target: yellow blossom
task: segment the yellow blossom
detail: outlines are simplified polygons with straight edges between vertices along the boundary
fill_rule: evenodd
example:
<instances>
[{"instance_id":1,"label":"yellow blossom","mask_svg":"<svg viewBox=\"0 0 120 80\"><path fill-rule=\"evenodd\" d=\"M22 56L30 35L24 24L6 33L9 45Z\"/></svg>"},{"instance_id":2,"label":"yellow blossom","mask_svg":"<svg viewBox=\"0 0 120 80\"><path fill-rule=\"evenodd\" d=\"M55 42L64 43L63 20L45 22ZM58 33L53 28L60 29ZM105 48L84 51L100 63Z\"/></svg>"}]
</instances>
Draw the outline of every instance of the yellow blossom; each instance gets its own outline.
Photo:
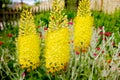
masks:
<instances>
[{"instance_id":1,"label":"yellow blossom","mask_svg":"<svg viewBox=\"0 0 120 80\"><path fill-rule=\"evenodd\" d=\"M60 1L63 5L62 1L63 3L63 0L54 0L53 3L53 9L50 14L51 15L50 17L50 21L48 31L46 34L45 41L45 60L46 64L45 65L47 69L47 72L51 72L51 73L62 70L64 69L66 65L69 61L70 55L70 47L68 41L69 43L69 34L68 23L67 16L66 16L63 14L62 13L63 7L60 7Z\"/></svg>"},{"instance_id":2,"label":"yellow blossom","mask_svg":"<svg viewBox=\"0 0 120 80\"><path fill-rule=\"evenodd\" d=\"M34 20L32 14L32 13L27 10L23 10L23 13L22 11L20 21L19 34L17 40L17 47L18 57L18 61L22 69L23 68L27 68L27 70L30 70L30 68L34 69L39 66L40 62L39 58L40 54L40 40L38 35L36 31L35 25L34 24Z\"/></svg>"},{"instance_id":3,"label":"yellow blossom","mask_svg":"<svg viewBox=\"0 0 120 80\"><path fill-rule=\"evenodd\" d=\"M90 1L88 0L81 0L79 4L77 15L74 20L74 24L75 22L74 27L74 45L81 48L87 48L90 44L91 39L92 35L92 31L93 27L92 28L93 24L93 17L91 16L90 5Z\"/></svg>"}]
</instances>

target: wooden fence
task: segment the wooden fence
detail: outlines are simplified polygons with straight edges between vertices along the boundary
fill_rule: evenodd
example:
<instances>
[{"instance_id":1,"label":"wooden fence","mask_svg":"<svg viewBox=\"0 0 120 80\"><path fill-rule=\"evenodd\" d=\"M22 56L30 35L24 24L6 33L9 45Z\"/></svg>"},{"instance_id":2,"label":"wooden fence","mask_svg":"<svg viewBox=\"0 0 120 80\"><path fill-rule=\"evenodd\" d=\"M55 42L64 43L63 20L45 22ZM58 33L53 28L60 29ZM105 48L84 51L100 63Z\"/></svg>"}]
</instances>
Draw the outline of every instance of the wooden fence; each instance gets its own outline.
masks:
<instances>
[{"instance_id":1,"label":"wooden fence","mask_svg":"<svg viewBox=\"0 0 120 80\"><path fill-rule=\"evenodd\" d=\"M20 12L18 12L12 11L14 12L10 11L2 11L4 12L0 12L1 18L3 19L0 19L0 30L4 30L2 29L6 28L6 25L15 25L15 26L19 25L19 22Z\"/></svg>"},{"instance_id":2,"label":"wooden fence","mask_svg":"<svg viewBox=\"0 0 120 80\"><path fill-rule=\"evenodd\" d=\"M120 0L91 0L91 9L93 10L104 11L102 12L110 14L116 12L114 11L120 9Z\"/></svg>"}]
</instances>

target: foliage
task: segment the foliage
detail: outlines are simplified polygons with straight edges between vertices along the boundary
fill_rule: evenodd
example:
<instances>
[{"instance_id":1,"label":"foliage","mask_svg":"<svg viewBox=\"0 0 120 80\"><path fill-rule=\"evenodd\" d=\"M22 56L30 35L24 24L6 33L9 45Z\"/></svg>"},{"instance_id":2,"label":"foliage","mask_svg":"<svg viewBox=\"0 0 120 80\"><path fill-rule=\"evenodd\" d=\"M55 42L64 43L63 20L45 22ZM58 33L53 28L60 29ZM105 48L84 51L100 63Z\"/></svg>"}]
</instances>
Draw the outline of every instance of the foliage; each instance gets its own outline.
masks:
<instances>
[{"instance_id":1,"label":"foliage","mask_svg":"<svg viewBox=\"0 0 120 80\"><path fill-rule=\"evenodd\" d=\"M7 4L11 4L12 3L11 0L0 0L0 12L3 8L6 9L7 9Z\"/></svg>"},{"instance_id":2,"label":"foliage","mask_svg":"<svg viewBox=\"0 0 120 80\"><path fill-rule=\"evenodd\" d=\"M40 4L40 1L38 1L34 3L36 6Z\"/></svg>"},{"instance_id":3,"label":"foliage","mask_svg":"<svg viewBox=\"0 0 120 80\"><path fill-rule=\"evenodd\" d=\"M68 20L73 19L74 19L74 18L76 15L76 11L71 11L67 9L63 9L65 10L63 11L67 16Z\"/></svg>"},{"instance_id":4,"label":"foliage","mask_svg":"<svg viewBox=\"0 0 120 80\"><path fill-rule=\"evenodd\" d=\"M0 7L1 9L3 4L7 4L11 3L11 0L0 0Z\"/></svg>"},{"instance_id":5,"label":"foliage","mask_svg":"<svg viewBox=\"0 0 120 80\"><path fill-rule=\"evenodd\" d=\"M115 13L111 14L106 14L102 12L94 11L93 10L94 21L94 25L97 27L101 26L105 26L105 30L110 32L114 32L115 34L115 36L116 42L120 42L120 35L119 37L120 33L120 10L117 10Z\"/></svg>"},{"instance_id":6,"label":"foliage","mask_svg":"<svg viewBox=\"0 0 120 80\"><path fill-rule=\"evenodd\" d=\"M15 79L16 79L16 77L20 76L16 74L23 72L21 71L23 70L20 71L19 67L18 69L19 66L17 62L17 58L15 57L17 57L16 53L15 42L14 43L15 39L16 35L17 37L18 31L18 26L14 26L14 27L11 25L7 25L7 27L5 31L0 31L0 42L4 42L3 43L0 47L0 72L1 76L0 74L1 80L10 80L14 78Z\"/></svg>"},{"instance_id":7,"label":"foliage","mask_svg":"<svg viewBox=\"0 0 120 80\"><path fill-rule=\"evenodd\" d=\"M49 12L41 12L40 14L36 14L34 17L36 27L37 26L42 26L47 25L48 27L49 21L49 16L50 16Z\"/></svg>"}]
</instances>

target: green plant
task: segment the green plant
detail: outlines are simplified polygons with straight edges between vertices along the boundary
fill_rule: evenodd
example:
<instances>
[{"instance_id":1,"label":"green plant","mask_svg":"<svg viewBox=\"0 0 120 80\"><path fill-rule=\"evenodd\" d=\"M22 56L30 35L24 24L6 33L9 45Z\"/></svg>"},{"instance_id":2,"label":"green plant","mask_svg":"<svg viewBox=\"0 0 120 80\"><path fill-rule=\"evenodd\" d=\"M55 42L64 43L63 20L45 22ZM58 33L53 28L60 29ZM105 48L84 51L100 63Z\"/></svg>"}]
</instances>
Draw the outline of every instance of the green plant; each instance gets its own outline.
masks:
<instances>
[{"instance_id":1,"label":"green plant","mask_svg":"<svg viewBox=\"0 0 120 80\"><path fill-rule=\"evenodd\" d=\"M73 11L66 9L65 8L63 12L67 15L68 20L69 19L70 21L70 19L74 19L74 18L76 15L76 11Z\"/></svg>"},{"instance_id":2,"label":"green plant","mask_svg":"<svg viewBox=\"0 0 120 80\"><path fill-rule=\"evenodd\" d=\"M49 12L41 12L40 14L36 14L34 17L35 22L36 26L42 26L47 25L48 27L49 21L49 16L50 16Z\"/></svg>"},{"instance_id":3,"label":"green plant","mask_svg":"<svg viewBox=\"0 0 120 80\"><path fill-rule=\"evenodd\" d=\"M38 1L34 3L36 6L40 4L40 1Z\"/></svg>"},{"instance_id":4,"label":"green plant","mask_svg":"<svg viewBox=\"0 0 120 80\"><path fill-rule=\"evenodd\" d=\"M120 10L117 10L115 13L111 14L106 14L102 12L94 11L93 10L94 24L96 27L103 26L105 26L105 30L110 32L114 32L115 35L114 35L117 42L117 43L120 42L120 36L119 38L120 32Z\"/></svg>"}]
</instances>

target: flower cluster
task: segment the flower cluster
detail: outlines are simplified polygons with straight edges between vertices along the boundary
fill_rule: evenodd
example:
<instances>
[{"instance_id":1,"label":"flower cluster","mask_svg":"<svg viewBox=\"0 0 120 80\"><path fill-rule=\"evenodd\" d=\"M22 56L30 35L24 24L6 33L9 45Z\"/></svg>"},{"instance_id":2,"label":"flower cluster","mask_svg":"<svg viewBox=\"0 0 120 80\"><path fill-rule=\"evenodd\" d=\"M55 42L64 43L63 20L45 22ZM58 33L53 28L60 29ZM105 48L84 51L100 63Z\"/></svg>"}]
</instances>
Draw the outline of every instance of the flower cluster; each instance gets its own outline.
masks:
<instances>
[{"instance_id":1,"label":"flower cluster","mask_svg":"<svg viewBox=\"0 0 120 80\"><path fill-rule=\"evenodd\" d=\"M82 16L80 17L84 16L82 17L87 16L91 16L90 4L90 0L80 0L78 9L77 14L77 16Z\"/></svg>"},{"instance_id":2,"label":"flower cluster","mask_svg":"<svg viewBox=\"0 0 120 80\"><path fill-rule=\"evenodd\" d=\"M23 10L23 11L20 17L21 17L20 20L19 34L19 35L23 36L25 35L32 34L30 33L36 34L36 28L34 22L34 18L31 12L27 10Z\"/></svg>"},{"instance_id":3,"label":"flower cluster","mask_svg":"<svg viewBox=\"0 0 120 80\"><path fill-rule=\"evenodd\" d=\"M98 34L100 35L104 35L108 37L111 36L111 32L107 32L103 33L102 31Z\"/></svg>"},{"instance_id":4,"label":"flower cluster","mask_svg":"<svg viewBox=\"0 0 120 80\"><path fill-rule=\"evenodd\" d=\"M46 63L46 67L48 71L49 72L53 72L58 71L65 68L65 64L68 63L70 56L69 51L70 53L69 46L69 42L68 44L69 38L69 32L67 28L61 28L61 29L53 31L54 32L48 32L47 36L46 34L45 45L45 59L46 57L45 61Z\"/></svg>"},{"instance_id":5,"label":"flower cluster","mask_svg":"<svg viewBox=\"0 0 120 80\"><path fill-rule=\"evenodd\" d=\"M40 41L39 36L36 32L36 29L34 24L34 20L32 14L32 13L27 10L23 10L23 12L21 14L20 22L19 33L17 41L17 45L18 59L19 63L21 66L21 68L28 68L29 71L31 67L33 69L35 69L38 65L39 67L40 62L39 58L40 54L40 46L39 48L40 44Z\"/></svg>"},{"instance_id":6,"label":"flower cluster","mask_svg":"<svg viewBox=\"0 0 120 80\"><path fill-rule=\"evenodd\" d=\"M68 24L67 24L68 23L67 16L66 15L64 15L64 13L62 13L62 10L64 9L64 0L54 0L52 4L52 10L50 14L49 31L51 31L51 30L53 31L53 30L55 30L55 29L59 29L59 28L68 27ZM62 15L61 15L62 14Z\"/></svg>"},{"instance_id":7,"label":"flower cluster","mask_svg":"<svg viewBox=\"0 0 120 80\"><path fill-rule=\"evenodd\" d=\"M0 41L0 46L3 45L3 42Z\"/></svg>"},{"instance_id":8,"label":"flower cluster","mask_svg":"<svg viewBox=\"0 0 120 80\"><path fill-rule=\"evenodd\" d=\"M92 33L92 29L94 28L90 27L94 24L92 24L93 20L93 18L89 16L85 17L76 17L75 20L74 33L74 42L75 46L80 46L82 48L87 48L90 44Z\"/></svg>"},{"instance_id":9,"label":"flower cluster","mask_svg":"<svg viewBox=\"0 0 120 80\"><path fill-rule=\"evenodd\" d=\"M93 24L93 17L91 17L90 5L90 1L88 0L81 0L79 5L77 15L74 20L74 44L75 46L79 46L81 48L86 48L90 45L90 41L91 41L93 26L92 28Z\"/></svg>"},{"instance_id":10,"label":"flower cluster","mask_svg":"<svg viewBox=\"0 0 120 80\"><path fill-rule=\"evenodd\" d=\"M45 36L45 60L46 64L45 65L47 69L47 72L51 72L52 73L56 71L64 70L66 66L66 65L69 61L70 55L70 47L68 41L69 43L69 33L68 24L67 15L66 17L63 13L62 15L62 11L64 7L64 1L62 0L54 0L53 2L52 9L53 9L50 14L50 20L49 27Z\"/></svg>"}]
</instances>

